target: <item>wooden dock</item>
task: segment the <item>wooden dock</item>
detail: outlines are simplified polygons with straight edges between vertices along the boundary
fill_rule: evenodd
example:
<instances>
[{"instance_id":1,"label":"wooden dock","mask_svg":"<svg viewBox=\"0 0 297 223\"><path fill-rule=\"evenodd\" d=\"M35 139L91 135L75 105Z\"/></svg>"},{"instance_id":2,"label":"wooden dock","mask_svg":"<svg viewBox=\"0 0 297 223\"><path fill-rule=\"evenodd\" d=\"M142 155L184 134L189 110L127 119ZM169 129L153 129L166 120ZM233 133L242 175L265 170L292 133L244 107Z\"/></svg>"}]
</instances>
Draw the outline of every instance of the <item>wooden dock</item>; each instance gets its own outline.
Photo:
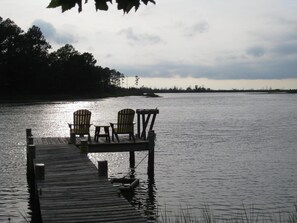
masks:
<instances>
[{"instance_id":1,"label":"wooden dock","mask_svg":"<svg viewBox=\"0 0 297 223\"><path fill-rule=\"evenodd\" d=\"M151 110L141 109L137 110L138 129L136 140L122 140L118 142L96 138L96 132L94 139L90 143L85 139L75 139L72 134L70 138L56 137L47 137L43 138L33 137L31 129L26 129L27 143L27 165L28 179L33 215L34 222L41 222L45 223L50 222L60 223L75 222L127 222L131 223L136 222L147 222L147 219L137 210L123 197L118 189L111 184L107 177L108 169L107 161L102 161L98 162L98 170L95 166L87 157L87 153L104 152L130 152L130 167L135 168L135 151L148 151L148 176L153 178L154 172L154 148L155 134L152 129L154 124L155 118L159 111L156 109ZM151 125L148 124L151 116L152 115Z\"/></svg>"},{"instance_id":2,"label":"wooden dock","mask_svg":"<svg viewBox=\"0 0 297 223\"><path fill-rule=\"evenodd\" d=\"M86 153L95 153L126 152L130 152L130 168L135 168L135 151L148 151L148 175L154 175L154 151L155 135L154 131L150 131L146 140L137 138L135 141L127 140L121 140L121 142L107 142L101 138L98 142L93 141L89 142L86 142L86 138L83 142L81 139L76 140L75 146L79 148L84 144L82 143L88 143L84 145L87 147ZM70 138L66 137L55 137L33 138L28 138L33 141L28 143L31 144L42 145L63 144L72 144ZM34 144L33 142L34 138Z\"/></svg>"},{"instance_id":3,"label":"wooden dock","mask_svg":"<svg viewBox=\"0 0 297 223\"><path fill-rule=\"evenodd\" d=\"M43 164L45 168L44 173L44 179L38 179L39 177L36 168L33 169L35 180L35 199L39 200L40 215L43 222L136 222L147 222L146 218L140 214L140 212L133 208L126 199L122 197L117 189L110 183L106 177L99 177L97 168L93 164L86 155L81 153L79 149L74 145L66 144L62 138L55 138L47 139L36 139L35 150L35 157L33 165ZM51 142L56 142L59 144L51 144Z\"/></svg>"}]
</instances>

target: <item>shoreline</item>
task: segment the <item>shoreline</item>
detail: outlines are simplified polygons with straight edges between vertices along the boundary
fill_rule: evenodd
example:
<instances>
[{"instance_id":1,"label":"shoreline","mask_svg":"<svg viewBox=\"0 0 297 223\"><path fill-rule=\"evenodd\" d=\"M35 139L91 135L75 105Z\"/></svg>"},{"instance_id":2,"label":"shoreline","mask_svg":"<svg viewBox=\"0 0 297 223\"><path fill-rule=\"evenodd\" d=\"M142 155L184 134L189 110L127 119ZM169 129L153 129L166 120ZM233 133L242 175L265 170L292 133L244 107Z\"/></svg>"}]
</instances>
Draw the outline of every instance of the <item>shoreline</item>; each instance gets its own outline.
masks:
<instances>
[{"instance_id":1,"label":"shoreline","mask_svg":"<svg viewBox=\"0 0 297 223\"><path fill-rule=\"evenodd\" d=\"M93 94L87 95L70 95L66 94L52 95L18 95L0 96L0 103L15 103L34 102L46 102L63 101L92 100L96 100L114 97L136 96L144 96L142 95L136 94L132 94L112 93L114 94L107 93L103 93L105 94L95 95L91 95Z\"/></svg>"},{"instance_id":2,"label":"shoreline","mask_svg":"<svg viewBox=\"0 0 297 223\"><path fill-rule=\"evenodd\" d=\"M217 93L253 93L276 94L296 94L297 90L220 90L198 91L186 91L182 90L178 91L172 91L168 90L164 91L160 90L155 90L154 93L149 94L141 92L129 92L125 93L123 92L105 93L94 95L95 94L73 95L67 94L47 95L43 94L43 95L32 94L22 95L12 95L0 96L0 103L12 103L35 102L43 102L64 101L90 100L95 100L114 97L139 96L154 97L159 97L158 93Z\"/></svg>"}]
</instances>

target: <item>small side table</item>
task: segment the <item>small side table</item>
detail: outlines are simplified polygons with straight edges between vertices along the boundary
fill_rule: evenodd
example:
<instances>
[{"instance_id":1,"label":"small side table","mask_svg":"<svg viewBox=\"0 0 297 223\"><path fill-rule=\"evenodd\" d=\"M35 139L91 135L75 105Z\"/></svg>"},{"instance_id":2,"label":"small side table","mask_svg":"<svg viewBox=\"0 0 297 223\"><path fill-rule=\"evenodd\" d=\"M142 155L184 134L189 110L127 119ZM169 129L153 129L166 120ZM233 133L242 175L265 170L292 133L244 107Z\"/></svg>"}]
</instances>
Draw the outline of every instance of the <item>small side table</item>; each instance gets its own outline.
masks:
<instances>
[{"instance_id":1,"label":"small side table","mask_svg":"<svg viewBox=\"0 0 297 223\"><path fill-rule=\"evenodd\" d=\"M99 137L105 137L106 141L106 142L110 142L110 138L109 127L111 126L107 125L102 125L104 126L100 125L102 126L95 126L95 131L94 140L95 142L99 142ZM100 133L101 129L103 129L103 133Z\"/></svg>"}]
</instances>

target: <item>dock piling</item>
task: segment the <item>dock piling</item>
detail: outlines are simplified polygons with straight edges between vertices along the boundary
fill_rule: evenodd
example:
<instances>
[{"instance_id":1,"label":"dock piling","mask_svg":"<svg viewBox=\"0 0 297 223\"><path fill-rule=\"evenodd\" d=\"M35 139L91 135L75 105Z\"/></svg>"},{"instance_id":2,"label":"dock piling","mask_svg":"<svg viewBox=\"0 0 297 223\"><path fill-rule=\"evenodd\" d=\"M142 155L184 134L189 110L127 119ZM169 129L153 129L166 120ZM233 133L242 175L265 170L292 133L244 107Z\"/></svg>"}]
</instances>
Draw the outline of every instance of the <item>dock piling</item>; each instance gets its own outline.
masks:
<instances>
[{"instance_id":1,"label":"dock piling","mask_svg":"<svg viewBox=\"0 0 297 223\"><path fill-rule=\"evenodd\" d=\"M105 159L105 161L98 161L98 171L99 177L109 178L108 177L108 163Z\"/></svg>"},{"instance_id":2,"label":"dock piling","mask_svg":"<svg viewBox=\"0 0 297 223\"><path fill-rule=\"evenodd\" d=\"M149 130L148 137L149 144L148 161L148 175L149 177L153 177L154 175L154 159L155 147L154 149L155 145L155 139L156 135L154 131L152 129L150 132Z\"/></svg>"},{"instance_id":3,"label":"dock piling","mask_svg":"<svg viewBox=\"0 0 297 223\"><path fill-rule=\"evenodd\" d=\"M34 170L34 164L33 164L35 157L36 149L35 145L31 144L27 146L27 167L29 172L33 172Z\"/></svg>"},{"instance_id":4,"label":"dock piling","mask_svg":"<svg viewBox=\"0 0 297 223\"><path fill-rule=\"evenodd\" d=\"M135 168L135 152L133 151L128 152L130 153L129 161L130 165L130 168Z\"/></svg>"},{"instance_id":5,"label":"dock piling","mask_svg":"<svg viewBox=\"0 0 297 223\"><path fill-rule=\"evenodd\" d=\"M36 180L44 180L45 178L45 165L42 163L39 163L35 164L35 174Z\"/></svg>"},{"instance_id":6,"label":"dock piling","mask_svg":"<svg viewBox=\"0 0 297 223\"><path fill-rule=\"evenodd\" d=\"M26 135L27 145L28 143L28 138L31 137L32 137L32 130L30 129L26 129Z\"/></svg>"},{"instance_id":7,"label":"dock piling","mask_svg":"<svg viewBox=\"0 0 297 223\"><path fill-rule=\"evenodd\" d=\"M30 144L29 146L28 144L27 151L27 159L28 157L30 161L31 160L35 159L35 156L36 148L34 144Z\"/></svg>"},{"instance_id":8,"label":"dock piling","mask_svg":"<svg viewBox=\"0 0 297 223\"><path fill-rule=\"evenodd\" d=\"M26 129L26 140L27 146L33 144L33 137L32 130L30 129Z\"/></svg>"}]
</instances>

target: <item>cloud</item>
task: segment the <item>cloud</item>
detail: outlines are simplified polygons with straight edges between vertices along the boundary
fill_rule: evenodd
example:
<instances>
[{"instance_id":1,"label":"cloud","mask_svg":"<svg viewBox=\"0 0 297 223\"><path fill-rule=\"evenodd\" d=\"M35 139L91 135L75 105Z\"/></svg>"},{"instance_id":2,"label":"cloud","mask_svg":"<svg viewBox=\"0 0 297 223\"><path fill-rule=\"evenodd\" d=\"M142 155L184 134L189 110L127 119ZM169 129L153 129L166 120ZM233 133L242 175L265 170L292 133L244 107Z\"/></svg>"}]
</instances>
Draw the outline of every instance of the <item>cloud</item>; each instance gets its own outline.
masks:
<instances>
[{"instance_id":1,"label":"cloud","mask_svg":"<svg viewBox=\"0 0 297 223\"><path fill-rule=\"evenodd\" d=\"M52 41L57 44L61 45L74 43L75 42L74 38L71 34L67 33L64 33L56 30L54 26L50 23L40 19L38 19L33 22L33 25L38 26L41 30L43 34L47 40Z\"/></svg>"},{"instance_id":2,"label":"cloud","mask_svg":"<svg viewBox=\"0 0 297 223\"><path fill-rule=\"evenodd\" d=\"M278 54L283 55L292 55L297 54L297 43L288 43L286 44L282 44L275 47L273 51Z\"/></svg>"},{"instance_id":3,"label":"cloud","mask_svg":"<svg viewBox=\"0 0 297 223\"><path fill-rule=\"evenodd\" d=\"M227 80L234 79L232 80L247 79L255 80L258 79L280 79L297 78L297 64L294 59L290 61L286 60L272 60L268 61L244 62L229 63L221 64L213 66L207 66L191 64L185 64L177 63L174 61L163 61L157 64L144 66L123 66L118 68L125 74L134 75L138 75L141 77L171 77L178 76L183 77L206 78L217 80Z\"/></svg>"},{"instance_id":4,"label":"cloud","mask_svg":"<svg viewBox=\"0 0 297 223\"><path fill-rule=\"evenodd\" d=\"M264 47L258 46L254 46L256 47L251 47L246 50L246 54L249 55L253 57L260 57L264 55L265 51Z\"/></svg>"},{"instance_id":5,"label":"cloud","mask_svg":"<svg viewBox=\"0 0 297 223\"><path fill-rule=\"evenodd\" d=\"M203 21L200 22L188 27L185 27L185 32L187 36L193 36L197 34L201 34L207 32L209 28L209 26L207 22Z\"/></svg>"},{"instance_id":6,"label":"cloud","mask_svg":"<svg viewBox=\"0 0 297 223\"><path fill-rule=\"evenodd\" d=\"M182 34L187 37L191 37L208 32L209 30L209 25L206 21L202 20L202 21L197 22L193 24L193 23L191 24L185 23L181 21L178 22L172 26L172 29L177 30L181 30Z\"/></svg>"},{"instance_id":7,"label":"cloud","mask_svg":"<svg viewBox=\"0 0 297 223\"><path fill-rule=\"evenodd\" d=\"M144 45L152 45L162 43L164 42L159 36L155 35L151 35L146 33L140 34L135 34L133 29L132 28L128 28L120 31L119 34L124 35L125 35L128 40L129 40L131 44Z\"/></svg>"}]
</instances>

